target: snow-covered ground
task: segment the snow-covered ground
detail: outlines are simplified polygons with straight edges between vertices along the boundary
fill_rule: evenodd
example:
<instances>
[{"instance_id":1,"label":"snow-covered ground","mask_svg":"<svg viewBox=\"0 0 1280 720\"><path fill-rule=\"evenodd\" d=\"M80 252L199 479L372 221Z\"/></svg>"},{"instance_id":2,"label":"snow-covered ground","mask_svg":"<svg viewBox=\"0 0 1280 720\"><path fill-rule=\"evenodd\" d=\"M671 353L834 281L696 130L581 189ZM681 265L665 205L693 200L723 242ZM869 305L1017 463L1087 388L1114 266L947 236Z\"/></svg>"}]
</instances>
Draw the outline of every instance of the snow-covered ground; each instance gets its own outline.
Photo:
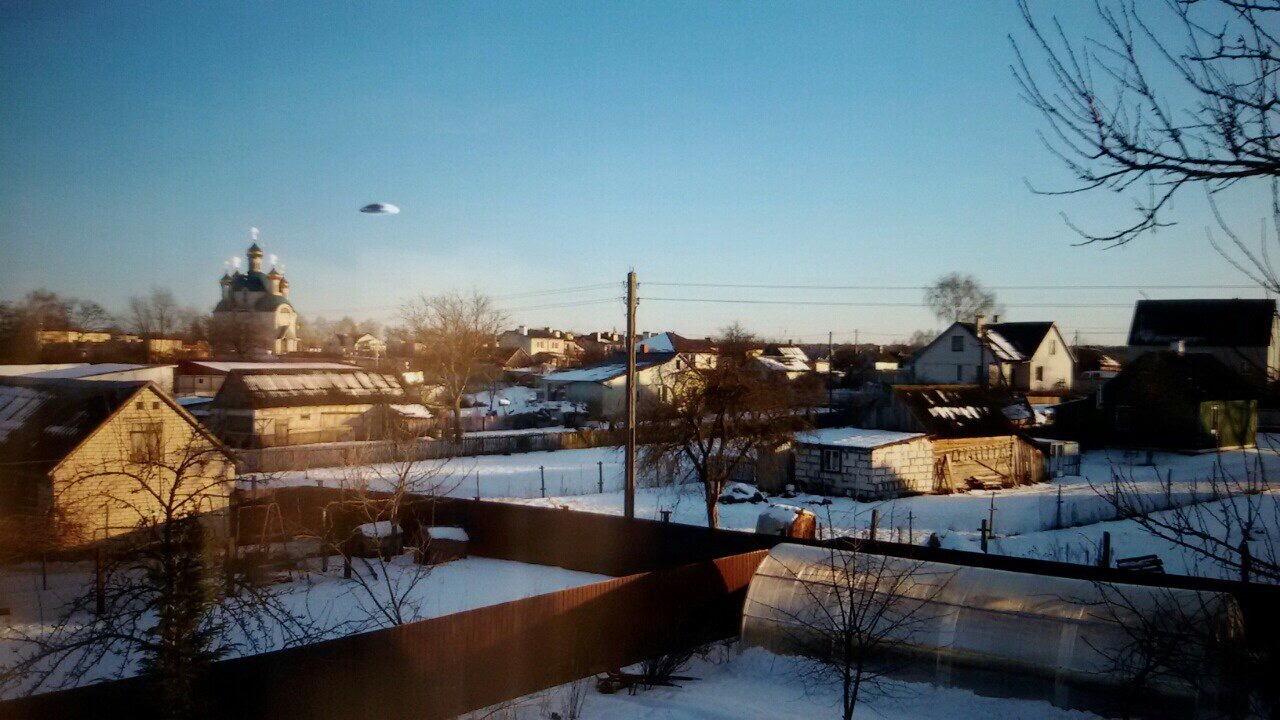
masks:
<instances>
[{"instance_id":1,"label":"snow-covered ground","mask_svg":"<svg viewBox=\"0 0 1280 720\"><path fill-rule=\"evenodd\" d=\"M720 647L702 659L695 660L682 675L698 678L675 687L664 687L611 694L600 694L590 678L577 684L584 696L578 717L592 720L680 718L715 720L840 717L838 686L807 687L799 678L800 665L794 658L775 656L755 647L739 655L735 649ZM950 720L954 718L981 718L995 720L1083 720L1099 717L1090 713L1064 710L1042 701L982 697L965 690L889 680L883 694L860 697L855 716L888 720ZM554 716L571 717L567 705L572 685L566 685L467 716L472 719L499 717L515 720L544 720Z\"/></svg>"},{"instance_id":2,"label":"snow-covered ground","mask_svg":"<svg viewBox=\"0 0 1280 720\"><path fill-rule=\"evenodd\" d=\"M520 386L509 386L490 391L481 391L467 396L474 406L460 410L464 416L479 416L488 414L491 410L497 415L513 415L536 412L543 409L554 412L572 412L585 410L583 404L564 401L538 401L536 389Z\"/></svg>"},{"instance_id":3,"label":"snow-covered ground","mask_svg":"<svg viewBox=\"0 0 1280 720\"><path fill-rule=\"evenodd\" d=\"M473 557L436 566L424 575L408 555L368 568L357 558L354 569L367 575L372 570L379 573L379 580L363 586L355 580L343 579L341 558L331 558L328 572L320 572L318 559L310 559L302 571L295 570L276 587L282 606L298 617L304 617L324 634L311 639L315 640L370 630L389 625L380 608L390 608L390 593L406 600L401 605L407 612L406 621L436 617L607 580L608 576L483 557ZM8 664L25 645L14 640L15 633L37 634L61 615L57 608L92 588L93 572L91 563L51 563L49 570L49 590L42 590L39 566L31 564L7 568L0 575L0 607L10 607L10 615L0 618L0 667ZM249 651L238 636L231 639L239 646L229 653L230 658L245 652L264 652L285 646L285 639L278 631L271 639L259 627L259 645ZM107 659L73 684L84 684L115 677L122 664ZM0 692L0 698L19 694L15 687ZM123 673L128 676L137 670L130 667Z\"/></svg>"}]
</instances>

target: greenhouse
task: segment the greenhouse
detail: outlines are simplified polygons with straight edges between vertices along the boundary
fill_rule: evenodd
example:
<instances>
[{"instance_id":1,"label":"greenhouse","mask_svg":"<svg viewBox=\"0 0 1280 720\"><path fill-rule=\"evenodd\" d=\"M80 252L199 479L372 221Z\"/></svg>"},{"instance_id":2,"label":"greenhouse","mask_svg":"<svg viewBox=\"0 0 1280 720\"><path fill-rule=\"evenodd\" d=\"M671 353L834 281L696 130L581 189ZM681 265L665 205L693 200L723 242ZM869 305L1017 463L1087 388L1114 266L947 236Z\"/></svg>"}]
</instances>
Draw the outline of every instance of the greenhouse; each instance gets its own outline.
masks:
<instances>
[{"instance_id":1,"label":"greenhouse","mask_svg":"<svg viewBox=\"0 0 1280 720\"><path fill-rule=\"evenodd\" d=\"M806 656L828 664L843 661L834 648L850 646L896 677L970 689L981 694L1045 699L1064 707L1095 708L1128 698L1166 705L1189 717L1219 704L1229 672L1227 665L1243 646L1244 628L1236 599L1223 593L1117 584L927 562L790 544L777 545L760 565L747 592L742 629L742 647L759 646L776 653Z\"/></svg>"}]
</instances>

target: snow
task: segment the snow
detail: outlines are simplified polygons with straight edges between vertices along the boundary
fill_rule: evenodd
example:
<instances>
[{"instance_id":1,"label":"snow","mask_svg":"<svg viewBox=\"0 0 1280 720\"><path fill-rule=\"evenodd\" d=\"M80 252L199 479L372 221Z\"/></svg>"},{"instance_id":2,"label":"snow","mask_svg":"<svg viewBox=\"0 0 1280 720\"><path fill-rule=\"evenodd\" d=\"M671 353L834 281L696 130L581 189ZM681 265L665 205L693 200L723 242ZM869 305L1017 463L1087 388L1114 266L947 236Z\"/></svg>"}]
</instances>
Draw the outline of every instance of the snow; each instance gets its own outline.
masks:
<instances>
[{"instance_id":1,"label":"snow","mask_svg":"<svg viewBox=\"0 0 1280 720\"><path fill-rule=\"evenodd\" d=\"M636 349L637 353L651 352L666 353L670 353L675 351L674 344L668 333L664 332L645 339L636 344Z\"/></svg>"},{"instance_id":2,"label":"snow","mask_svg":"<svg viewBox=\"0 0 1280 720\"><path fill-rule=\"evenodd\" d=\"M783 504L770 504L760 515L760 517L766 517L779 523L784 526L789 526L793 524L797 516L806 511L796 506Z\"/></svg>"},{"instance_id":3,"label":"snow","mask_svg":"<svg viewBox=\"0 0 1280 720\"><path fill-rule=\"evenodd\" d=\"M547 410L555 412L573 412L583 410L584 406L580 404L566 401L550 401L540 400L537 389L520 386L508 386L496 390L478 392L468 396L474 405L470 408L462 408L461 413L465 416L487 415L490 411L491 405L496 415L517 415Z\"/></svg>"},{"instance_id":4,"label":"snow","mask_svg":"<svg viewBox=\"0 0 1280 720\"><path fill-rule=\"evenodd\" d=\"M297 370L348 370L359 367L351 364L331 362L248 362L226 361L189 361L185 364L195 370L205 369L221 373L229 373L235 370L270 370L274 369ZM201 374L197 372L188 374Z\"/></svg>"},{"instance_id":5,"label":"snow","mask_svg":"<svg viewBox=\"0 0 1280 720\"><path fill-rule=\"evenodd\" d=\"M815 430L797 434L796 439L797 443L846 447L864 449L871 449L919 438L924 437L923 433L912 433L844 427Z\"/></svg>"},{"instance_id":6,"label":"snow","mask_svg":"<svg viewBox=\"0 0 1280 720\"><path fill-rule=\"evenodd\" d=\"M435 566L424 576L409 554L372 568L387 576L367 586L379 595L376 600L361 588L357 580L344 580L341 558L330 558L328 572L320 572L318 559L310 559L284 583L276 586L290 611L307 616L330 631L322 639L372 630L386 623L368 620L380 614L378 607L387 607L390 592L405 597L412 620L441 616L607 580L608 576L490 558L470 557ZM52 611L93 586L93 563L54 563L49 564L49 590L42 591L39 565L8 566L0 574L0 596L11 611L0 631L0 656L8 657L20 647L8 630L34 633L54 622ZM120 658L108 658L72 682L81 685L112 678L120 665ZM270 638L255 634L267 644L256 651L265 652L286 646L282 633ZM371 571L359 558L353 565L357 572ZM20 694L18 688L7 688L7 698ZM124 675L136 674L137 667L130 667Z\"/></svg>"},{"instance_id":7,"label":"snow","mask_svg":"<svg viewBox=\"0 0 1280 720\"><path fill-rule=\"evenodd\" d=\"M627 367L625 363L611 363L591 366L583 368L552 373L544 377L543 381L549 384L579 382L605 382L626 374Z\"/></svg>"},{"instance_id":8,"label":"snow","mask_svg":"<svg viewBox=\"0 0 1280 720\"><path fill-rule=\"evenodd\" d=\"M432 413L424 406L420 404L391 404L390 408L403 417L419 419L429 419L433 417Z\"/></svg>"},{"instance_id":9,"label":"snow","mask_svg":"<svg viewBox=\"0 0 1280 720\"><path fill-rule=\"evenodd\" d=\"M46 393L30 388L17 386L0 385L0 441L5 441L10 433L23 427L30 418L51 396Z\"/></svg>"},{"instance_id":10,"label":"snow","mask_svg":"<svg viewBox=\"0 0 1280 720\"><path fill-rule=\"evenodd\" d=\"M99 363L33 373L26 376L34 378L63 379L71 379L93 377L114 373L127 372L163 367L174 367L170 366L159 366L136 364L110 363Z\"/></svg>"},{"instance_id":11,"label":"snow","mask_svg":"<svg viewBox=\"0 0 1280 720\"><path fill-rule=\"evenodd\" d=\"M998 356L1002 356L1001 360L1020 361L1026 359L1008 340L995 330L988 329L986 332L986 339Z\"/></svg>"},{"instance_id":12,"label":"snow","mask_svg":"<svg viewBox=\"0 0 1280 720\"><path fill-rule=\"evenodd\" d=\"M432 540L442 540L462 542L469 542L469 536L463 528L458 527L434 526L427 529L428 535Z\"/></svg>"},{"instance_id":13,"label":"snow","mask_svg":"<svg viewBox=\"0 0 1280 720\"><path fill-rule=\"evenodd\" d=\"M838 684L807 684L800 679L805 661L753 648L739 654L733 647L715 646L703 657L696 658L681 674L698 680L677 683L683 687L660 687L601 695L589 679L580 716L594 720L654 720L670 718L709 720L840 717ZM1088 720L1099 716L1076 710L1065 710L1039 700L982 697L966 690L887 679L881 692L860 694L855 716L884 720L951 720L955 718L982 718L988 720ZM540 720L555 713L567 718L565 698L572 684L530 695L506 706L502 717L517 720ZM496 716L488 709L466 716L474 720Z\"/></svg>"},{"instance_id":14,"label":"snow","mask_svg":"<svg viewBox=\"0 0 1280 720\"><path fill-rule=\"evenodd\" d=\"M376 539L386 537L390 537L397 533L398 529L394 521L387 520L368 523L360 525L356 528L356 532L365 537Z\"/></svg>"}]
</instances>

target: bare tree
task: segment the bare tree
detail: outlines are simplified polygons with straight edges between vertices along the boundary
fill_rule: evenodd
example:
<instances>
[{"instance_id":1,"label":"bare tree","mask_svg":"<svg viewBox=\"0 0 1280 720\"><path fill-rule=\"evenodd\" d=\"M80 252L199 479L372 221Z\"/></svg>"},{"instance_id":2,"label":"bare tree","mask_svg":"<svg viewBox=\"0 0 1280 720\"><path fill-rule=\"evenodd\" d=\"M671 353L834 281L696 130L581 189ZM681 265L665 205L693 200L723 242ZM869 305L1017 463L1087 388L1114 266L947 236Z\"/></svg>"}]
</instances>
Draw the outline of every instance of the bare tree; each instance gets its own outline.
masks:
<instances>
[{"instance_id":1,"label":"bare tree","mask_svg":"<svg viewBox=\"0 0 1280 720\"><path fill-rule=\"evenodd\" d=\"M229 555L224 552L222 573L216 565L215 530L222 520L215 510L225 506L230 489L229 460L211 438L198 432L179 442L165 436L159 423L118 439L130 453L129 463L109 461L83 467L55 489L54 502L72 517L114 509L116 521L105 530L116 534L110 542L97 535L96 581L55 609L53 622L33 629L17 626L8 629L5 636L19 647L12 663L0 670L0 684L30 693L75 685L87 674L120 678L137 670L150 677L156 686L156 709L168 717L188 717L197 705L195 686L210 663L229 653L305 641L314 636L309 622L279 601L275 590L252 585L236 574Z\"/></svg>"},{"instance_id":2,"label":"bare tree","mask_svg":"<svg viewBox=\"0 0 1280 720\"><path fill-rule=\"evenodd\" d=\"M210 344L215 353L240 358L250 357L264 352L274 340L265 324L248 312L225 312L212 315L208 321L208 332Z\"/></svg>"},{"instance_id":3,"label":"bare tree","mask_svg":"<svg viewBox=\"0 0 1280 720\"><path fill-rule=\"evenodd\" d=\"M1066 220L1087 242L1123 244L1144 233L1174 224L1164 214L1183 187L1200 187L1211 196L1254 179L1274 184L1280 175L1280 47L1276 27L1280 6L1275 0L1165 0L1159 3L1099 2L1095 6L1101 34L1073 36L1055 18L1047 22L1035 19L1025 0L1018 3L1031 37L1025 44L1013 41L1015 61L1012 69L1025 100L1042 114L1048 130L1041 135L1046 147L1074 175L1077 185L1041 194L1072 194L1103 190L1132 195L1137 217L1116 230L1087 231Z\"/></svg>"},{"instance_id":4,"label":"bare tree","mask_svg":"<svg viewBox=\"0 0 1280 720\"><path fill-rule=\"evenodd\" d=\"M115 319L103 306L96 302L85 300L77 300L71 308L68 319L70 326L74 329L85 332L101 332L110 329L115 323Z\"/></svg>"},{"instance_id":5,"label":"bare tree","mask_svg":"<svg viewBox=\"0 0 1280 720\"><path fill-rule=\"evenodd\" d=\"M145 338L160 338L171 337L181 325L183 310L170 290L166 288L153 287L147 296L134 296L129 299L129 321L134 332Z\"/></svg>"},{"instance_id":6,"label":"bare tree","mask_svg":"<svg viewBox=\"0 0 1280 720\"><path fill-rule=\"evenodd\" d=\"M981 314L989 314L997 309L995 293L985 289L973 276L951 273L940 278L925 291L925 303L940 321L951 322L966 320L971 322L975 316Z\"/></svg>"},{"instance_id":7,"label":"bare tree","mask_svg":"<svg viewBox=\"0 0 1280 720\"><path fill-rule=\"evenodd\" d=\"M488 296L475 292L468 294L455 292L434 296L421 296L402 305L400 316L409 337L426 348L424 361L430 377L441 385L452 409L454 437L459 440L462 436L461 405L463 396L474 382L480 379L480 373L489 363L491 349L506 318Z\"/></svg>"},{"instance_id":8,"label":"bare tree","mask_svg":"<svg viewBox=\"0 0 1280 720\"><path fill-rule=\"evenodd\" d=\"M414 440L403 436L394 444L387 462L368 462L368 458L352 456L339 479L343 498L326 509L328 524L322 543L325 554L341 554L360 616L351 620L357 630L396 626L421 619L421 589L433 570L430 528L434 518L435 501L453 491L466 478L453 476L446 461L426 463L414 460Z\"/></svg>"},{"instance_id":9,"label":"bare tree","mask_svg":"<svg viewBox=\"0 0 1280 720\"><path fill-rule=\"evenodd\" d=\"M780 617L786 641L806 658L800 665L801 679L811 691L823 692L834 682L840 689L841 717L851 720L860 698L885 692L885 680L892 674L901 672L918 658L913 647L938 615L932 604L949 582L952 574L932 570L923 562L862 552L861 541L850 541L845 549L826 548L821 564L790 567L784 562L785 572L794 577L801 601L784 608L769 608Z\"/></svg>"},{"instance_id":10,"label":"bare tree","mask_svg":"<svg viewBox=\"0 0 1280 720\"><path fill-rule=\"evenodd\" d=\"M703 489L708 527L718 528L718 500L726 484L734 477L736 471L757 452L771 450L790 440L795 432L808 426L805 410L817 403L817 397L781 377L761 371L747 351L750 346L749 334L732 325L717 343L719 354L714 367L682 367L658 379L659 395L645 398L643 405L647 433L639 459L648 471L656 473L673 464L688 463Z\"/></svg>"}]
</instances>

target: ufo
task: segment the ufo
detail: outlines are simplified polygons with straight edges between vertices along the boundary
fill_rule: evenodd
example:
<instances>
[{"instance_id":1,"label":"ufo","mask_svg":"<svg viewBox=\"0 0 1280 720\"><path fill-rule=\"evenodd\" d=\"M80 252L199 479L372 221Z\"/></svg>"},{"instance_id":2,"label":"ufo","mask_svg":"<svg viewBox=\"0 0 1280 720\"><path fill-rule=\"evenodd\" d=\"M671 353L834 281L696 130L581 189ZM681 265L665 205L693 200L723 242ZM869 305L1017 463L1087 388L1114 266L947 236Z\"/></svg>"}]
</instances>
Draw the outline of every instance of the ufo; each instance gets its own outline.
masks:
<instances>
[{"instance_id":1,"label":"ufo","mask_svg":"<svg viewBox=\"0 0 1280 720\"><path fill-rule=\"evenodd\" d=\"M360 212L368 214L397 214L401 211L396 205L385 203L372 203L360 208Z\"/></svg>"}]
</instances>

